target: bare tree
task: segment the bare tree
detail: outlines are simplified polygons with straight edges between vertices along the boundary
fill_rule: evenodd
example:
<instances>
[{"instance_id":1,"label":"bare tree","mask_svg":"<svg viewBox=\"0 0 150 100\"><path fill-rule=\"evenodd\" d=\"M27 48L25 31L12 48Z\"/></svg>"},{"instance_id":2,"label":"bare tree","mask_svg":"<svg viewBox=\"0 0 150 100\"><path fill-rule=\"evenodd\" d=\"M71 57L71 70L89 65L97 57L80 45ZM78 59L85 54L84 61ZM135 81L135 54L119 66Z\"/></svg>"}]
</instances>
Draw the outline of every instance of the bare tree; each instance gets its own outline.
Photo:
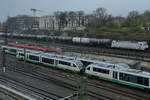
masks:
<instances>
[{"instance_id":1,"label":"bare tree","mask_svg":"<svg viewBox=\"0 0 150 100\"><path fill-rule=\"evenodd\" d=\"M84 25L85 18L85 14L84 11L79 11L77 12L78 20L77 18L78 24L79 28L81 25Z\"/></svg>"},{"instance_id":2,"label":"bare tree","mask_svg":"<svg viewBox=\"0 0 150 100\"><path fill-rule=\"evenodd\" d=\"M56 20L58 27L59 31L61 28L60 15L62 12L58 11L56 11L55 13L54 11L54 16Z\"/></svg>"},{"instance_id":3,"label":"bare tree","mask_svg":"<svg viewBox=\"0 0 150 100\"><path fill-rule=\"evenodd\" d=\"M150 10L145 10L143 14L143 15L148 16L150 16Z\"/></svg>"},{"instance_id":4,"label":"bare tree","mask_svg":"<svg viewBox=\"0 0 150 100\"><path fill-rule=\"evenodd\" d=\"M2 29L2 24L0 20L0 32Z\"/></svg>"},{"instance_id":5,"label":"bare tree","mask_svg":"<svg viewBox=\"0 0 150 100\"><path fill-rule=\"evenodd\" d=\"M94 18L95 16L95 21L97 24L104 25L106 22L109 16L107 13L107 10L104 8L98 8L93 12Z\"/></svg>"},{"instance_id":6,"label":"bare tree","mask_svg":"<svg viewBox=\"0 0 150 100\"><path fill-rule=\"evenodd\" d=\"M133 22L137 22L138 21L139 13L140 12L134 10L129 12L127 17L125 23L127 26L133 23Z\"/></svg>"},{"instance_id":7,"label":"bare tree","mask_svg":"<svg viewBox=\"0 0 150 100\"><path fill-rule=\"evenodd\" d=\"M67 19L68 13L66 12L61 12L60 14L60 18L61 28L62 28L66 27L68 23L67 24Z\"/></svg>"},{"instance_id":8,"label":"bare tree","mask_svg":"<svg viewBox=\"0 0 150 100\"><path fill-rule=\"evenodd\" d=\"M71 27L73 28L76 21L76 16L77 16L75 12L74 11L70 11L68 14L68 21L71 22Z\"/></svg>"},{"instance_id":9,"label":"bare tree","mask_svg":"<svg viewBox=\"0 0 150 100\"><path fill-rule=\"evenodd\" d=\"M67 27L68 23L68 19L67 21L68 17L68 12L64 12L58 11L53 13L55 14L54 15L58 24L59 30L62 28Z\"/></svg>"},{"instance_id":10,"label":"bare tree","mask_svg":"<svg viewBox=\"0 0 150 100\"><path fill-rule=\"evenodd\" d=\"M137 11L130 11L128 14L127 18L133 20L137 20L137 19L139 16L139 12Z\"/></svg>"}]
</instances>

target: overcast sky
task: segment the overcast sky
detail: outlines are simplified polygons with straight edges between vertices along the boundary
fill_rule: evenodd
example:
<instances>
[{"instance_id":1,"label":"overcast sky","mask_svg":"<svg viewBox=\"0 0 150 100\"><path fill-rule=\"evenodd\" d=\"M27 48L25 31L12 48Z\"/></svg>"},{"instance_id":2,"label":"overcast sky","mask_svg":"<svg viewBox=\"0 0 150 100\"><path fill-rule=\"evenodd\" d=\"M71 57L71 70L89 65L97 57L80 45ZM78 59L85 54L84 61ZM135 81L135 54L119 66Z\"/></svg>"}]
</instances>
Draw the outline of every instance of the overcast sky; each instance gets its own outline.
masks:
<instances>
[{"instance_id":1,"label":"overcast sky","mask_svg":"<svg viewBox=\"0 0 150 100\"><path fill-rule=\"evenodd\" d=\"M55 11L71 11L83 10L87 13L92 13L92 11L99 7L102 7L107 9L108 13L109 13L115 16L119 15L124 16L126 16L127 15L129 11L133 10L137 10L141 13L145 11L146 9L150 10L150 0L0 0L0 21L4 21L5 20L7 16L15 16L20 14L24 14L31 15L30 8L34 8L39 9L45 11L43 12L38 12L37 15L39 16L52 14Z\"/></svg>"}]
</instances>

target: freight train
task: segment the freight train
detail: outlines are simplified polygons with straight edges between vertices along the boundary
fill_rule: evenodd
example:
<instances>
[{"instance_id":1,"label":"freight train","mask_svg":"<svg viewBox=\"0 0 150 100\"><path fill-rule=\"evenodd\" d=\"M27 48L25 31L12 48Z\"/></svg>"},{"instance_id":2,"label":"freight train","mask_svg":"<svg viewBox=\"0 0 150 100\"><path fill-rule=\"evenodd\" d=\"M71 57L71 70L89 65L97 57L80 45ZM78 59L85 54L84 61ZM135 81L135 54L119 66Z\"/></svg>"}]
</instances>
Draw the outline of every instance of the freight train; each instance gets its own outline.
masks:
<instances>
[{"instance_id":1,"label":"freight train","mask_svg":"<svg viewBox=\"0 0 150 100\"><path fill-rule=\"evenodd\" d=\"M53 41L58 42L63 42L67 43L83 45L92 46L102 47L111 48L126 49L139 50L144 51L150 48L149 47L149 46L147 41L124 41L120 40L104 39L91 38L79 37L72 37L56 36L40 35L23 34L12 34L8 33L7 35L11 37L18 38L24 38L38 40L48 41L55 42ZM4 36L4 33L0 33L0 36Z\"/></svg>"},{"instance_id":2,"label":"freight train","mask_svg":"<svg viewBox=\"0 0 150 100\"><path fill-rule=\"evenodd\" d=\"M81 69L85 74L90 77L92 76L108 81L114 82L116 83L125 85L141 89L150 89L150 72L140 71L142 70L131 69L127 64L121 63L116 63L108 61L103 61L101 60L97 61L85 59L77 58L79 57L74 57L63 55L54 54L42 52L32 51L24 53L24 51L22 50L18 50L17 48L16 57L20 60L26 60L26 61L38 64L49 67L50 68L54 68L71 71L76 73L80 73ZM86 66L84 65L82 61L91 62ZM12 51L6 51L9 52L14 52ZM4 47L7 48L9 47ZM15 46L14 49L16 48ZM9 50L8 48L7 50Z\"/></svg>"},{"instance_id":3,"label":"freight train","mask_svg":"<svg viewBox=\"0 0 150 100\"><path fill-rule=\"evenodd\" d=\"M72 42L74 44L79 44L91 46L96 46L103 47L112 48L127 49L137 50L141 50L143 51L148 49L149 47L147 42L145 41L124 41L120 40L104 39L89 38L77 37L73 37L71 38L70 36L70 41L68 36L65 40L65 36L64 38L57 37L56 36L57 40L61 40L63 43L63 41Z\"/></svg>"}]
</instances>

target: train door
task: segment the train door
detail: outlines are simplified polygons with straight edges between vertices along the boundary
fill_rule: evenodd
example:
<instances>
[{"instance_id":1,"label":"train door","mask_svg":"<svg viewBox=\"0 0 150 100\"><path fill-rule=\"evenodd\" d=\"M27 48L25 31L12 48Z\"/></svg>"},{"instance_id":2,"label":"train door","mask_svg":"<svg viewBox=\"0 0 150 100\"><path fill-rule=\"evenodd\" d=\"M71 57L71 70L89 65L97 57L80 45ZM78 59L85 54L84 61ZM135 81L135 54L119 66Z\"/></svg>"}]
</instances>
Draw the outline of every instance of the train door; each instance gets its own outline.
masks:
<instances>
[{"instance_id":1,"label":"train door","mask_svg":"<svg viewBox=\"0 0 150 100\"><path fill-rule=\"evenodd\" d=\"M42 60L42 56L39 56L39 61L41 64Z\"/></svg>"},{"instance_id":2,"label":"train door","mask_svg":"<svg viewBox=\"0 0 150 100\"><path fill-rule=\"evenodd\" d=\"M150 77L149 79L149 89L150 87Z\"/></svg>"},{"instance_id":3,"label":"train door","mask_svg":"<svg viewBox=\"0 0 150 100\"><path fill-rule=\"evenodd\" d=\"M56 65L58 65L59 61L60 60L53 59L55 60L54 63Z\"/></svg>"},{"instance_id":4,"label":"train door","mask_svg":"<svg viewBox=\"0 0 150 100\"><path fill-rule=\"evenodd\" d=\"M26 59L29 59L29 54L26 54Z\"/></svg>"},{"instance_id":5,"label":"train door","mask_svg":"<svg viewBox=\"0 0 150 100\"><path fill-rule=\"evenodd\" d=\"M113 72L113 79L118 79L118 72L114 71Z\"/></svg>"}]
</instances>

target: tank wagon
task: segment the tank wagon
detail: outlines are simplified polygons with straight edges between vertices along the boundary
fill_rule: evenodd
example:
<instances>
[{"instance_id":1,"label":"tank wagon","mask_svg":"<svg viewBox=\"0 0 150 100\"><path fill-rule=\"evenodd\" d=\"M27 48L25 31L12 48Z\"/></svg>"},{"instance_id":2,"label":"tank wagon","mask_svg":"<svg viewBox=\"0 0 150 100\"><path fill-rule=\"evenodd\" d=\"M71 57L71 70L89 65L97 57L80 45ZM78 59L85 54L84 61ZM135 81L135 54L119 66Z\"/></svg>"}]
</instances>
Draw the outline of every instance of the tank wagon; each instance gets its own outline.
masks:
<instances>
[{"instance_id":1,"label":"tank wagon","mask_svg":"<svg viewBox=\"0 0 150 100\"><path fill-rule=\"evenodd\" d=\"M59 36L58 36L53 39L58 40L54 42L61 42L68 43L72 43L72 37ZM53 37L52 36L52 38L53 38Z\"/></svg>"},{"instance_id":2,"label":"tank wagon","mask_svg":"<svg viewBox=\"0 0 150 100\"><path fill-rule=\"evenodd\" d=\"M76 44L83 44L96 46L111 47L110 46L112 40L110 39L103 39L89 38L85 38L77 37L73 37L72 40L73 43Z\"/></svg>"}]
</instances>

